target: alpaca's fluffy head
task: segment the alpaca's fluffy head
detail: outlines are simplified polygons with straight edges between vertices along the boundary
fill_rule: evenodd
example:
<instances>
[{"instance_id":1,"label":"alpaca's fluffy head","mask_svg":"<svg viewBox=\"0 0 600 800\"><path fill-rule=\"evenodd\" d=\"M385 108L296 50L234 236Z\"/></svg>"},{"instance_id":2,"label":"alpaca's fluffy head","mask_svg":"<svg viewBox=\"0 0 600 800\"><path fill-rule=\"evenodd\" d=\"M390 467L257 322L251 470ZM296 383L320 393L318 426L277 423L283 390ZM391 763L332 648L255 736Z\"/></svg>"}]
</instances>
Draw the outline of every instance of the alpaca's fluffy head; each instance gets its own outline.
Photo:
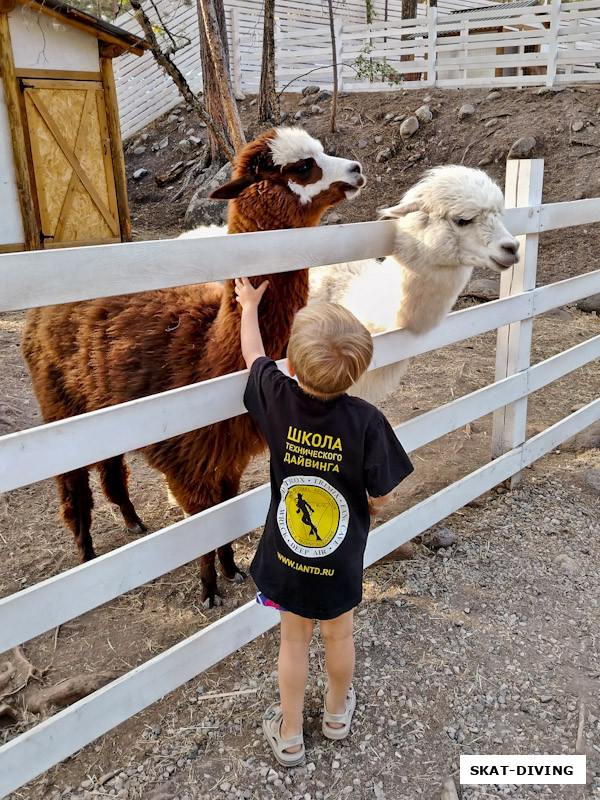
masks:
<instances>
[{"instance_id":1,"label":"alpaca's fluffy head","mask_svg":"<svg viewBox=\"0 0 600 800\"><path fill-rule=\"evenodd\" d=\"M501 222L504 208L502 191L483 171L458 165L433 168L413 187L408 190L398 205L385 209L382 213L383 218L397 218L401 229L403 253L407 251L406 234L414 238L414 259L416 268L485 267L500 271L513 266L518 260L518 243ZM410 266L413 259L402 258L403 263Z\"/></svg>"},{"instance_id":2,"label":"alpaca's fluffy head","mask_svg":"<svg viewBox=\"0 0 600 800\"><path fill-rule=\"evenodd\" d=\"M246 146L237 157L233 179L211 193L211 199L232 199L240 197L244 192L255 184L265 184L266 190L270 187L285 191L289 203L293 201L300 207L316 206L326 208L333 206L343 200L357 195L366 182L359 162L325 154L321 143L301 128L282 127L268 131Z\"/></svg>"}]
</instances>

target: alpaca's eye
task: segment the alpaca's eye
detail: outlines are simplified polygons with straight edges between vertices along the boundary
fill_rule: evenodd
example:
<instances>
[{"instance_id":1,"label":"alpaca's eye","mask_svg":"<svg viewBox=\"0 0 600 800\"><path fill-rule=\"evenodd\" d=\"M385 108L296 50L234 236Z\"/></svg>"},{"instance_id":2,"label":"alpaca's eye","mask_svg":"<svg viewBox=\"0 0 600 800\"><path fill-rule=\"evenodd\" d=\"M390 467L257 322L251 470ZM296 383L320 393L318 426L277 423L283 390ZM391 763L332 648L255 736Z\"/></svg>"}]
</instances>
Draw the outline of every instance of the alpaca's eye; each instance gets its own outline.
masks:
<instances>
[{"instance_id":1,"label":"alpaca's eye","mask_svg":"<svg viewBox=\"0 0 600 800\"><path fill-rule=\"evenodd\" d=\"M312 159L308 159L297 166L294 170L297 174L303 175L307 173L312 167L314 163Z\"/></svg>"},{"instance_id":2,"label":"alpaca's eye","mask_svg":"<svg viewBox=\"0 0 600 800\"><path fill-rule=\"evenodd\" d=\"M472 223L474 219L468 219L460 218L456 220L455 219L455 224L460 227L463 227Z\"/></svg>"}]
</instances>

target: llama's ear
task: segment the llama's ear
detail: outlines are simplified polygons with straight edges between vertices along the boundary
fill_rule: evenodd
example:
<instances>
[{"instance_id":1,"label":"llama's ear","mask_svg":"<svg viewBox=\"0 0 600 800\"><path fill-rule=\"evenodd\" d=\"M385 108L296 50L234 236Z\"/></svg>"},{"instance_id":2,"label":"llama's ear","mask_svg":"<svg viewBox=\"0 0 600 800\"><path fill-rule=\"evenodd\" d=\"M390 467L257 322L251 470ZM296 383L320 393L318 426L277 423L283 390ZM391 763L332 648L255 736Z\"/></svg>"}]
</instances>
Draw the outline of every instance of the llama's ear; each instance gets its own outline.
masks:
<instances>
[{"instance_id":1,"label":"llama's ear","mask_svg":"<svg viewBox=\"0 0 600 800\"><path fill-rule=\"evenodd\" d=\"M209 194L209 198L213 200L228 200L236 198L248 187L257 180L256 176L244 175L243 177L232 180L215 189Z\"/></svg>"},{"instance_id":2,"label":"llama's ear","mask_svg":"<svg viewBox=\"0 0 600 800\"><path fill-rule=\"evenodd\" d=\"M420 206L416 201L406 202L402 201L397 205L392 207L381 209L379 213L381 219L392 219L402 217L410 213L420 210Z\"/></svg>"}]
</instances>

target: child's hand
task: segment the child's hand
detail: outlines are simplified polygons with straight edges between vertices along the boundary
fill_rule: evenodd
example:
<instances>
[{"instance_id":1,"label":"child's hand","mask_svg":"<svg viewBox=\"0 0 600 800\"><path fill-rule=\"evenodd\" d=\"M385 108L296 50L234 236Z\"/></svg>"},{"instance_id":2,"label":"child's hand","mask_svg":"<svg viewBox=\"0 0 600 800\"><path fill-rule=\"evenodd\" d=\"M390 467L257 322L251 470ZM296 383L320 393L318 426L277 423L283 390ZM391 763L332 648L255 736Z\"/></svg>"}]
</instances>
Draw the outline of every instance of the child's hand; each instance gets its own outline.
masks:
<instances>
[{"instance_id":1,"label":"child's hand","mask_svg":"<svg viewBox=\"0 0 600 800\"><path fill-rule=\"evenodd\" d=\"M269 284L268 280L263 281L258 288L255 289L247 277L235 279L235 290L237 302L241 305L242 309L246 309L257 308Z\"/></svg>"}]
</instances>

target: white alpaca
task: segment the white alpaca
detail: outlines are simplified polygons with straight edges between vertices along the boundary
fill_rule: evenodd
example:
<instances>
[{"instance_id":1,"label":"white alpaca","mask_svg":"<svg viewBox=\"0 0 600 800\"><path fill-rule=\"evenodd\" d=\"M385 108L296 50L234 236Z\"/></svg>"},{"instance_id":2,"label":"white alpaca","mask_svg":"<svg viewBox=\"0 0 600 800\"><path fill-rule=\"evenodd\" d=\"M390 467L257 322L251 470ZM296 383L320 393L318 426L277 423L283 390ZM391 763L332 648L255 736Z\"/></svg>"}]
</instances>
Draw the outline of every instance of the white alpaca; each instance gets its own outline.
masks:
<instances>
[{"instance_id":1,"label":"white alpaca","mask_svg":"<svg viewBox=\"0 0 600 800\"><path fill-rule=\"evenodd\" d=\"M383 218L396 219L395 254L380 261L372 259L317 268L310 271L310 301L330 301L340 303L353 312L373 334L402 326L415 334L424 334L438 325L448 313L476 267L485 267L499 272L516 264L519 244L502 223L504 206L502 191L483 171L462 166L441 166L428 171L419 183L406 192L399 204L383 211ZM353 393L373 402L397 386L409 363L405 360L367 373L354 387Z\"/></svg>"}]
</instances>

